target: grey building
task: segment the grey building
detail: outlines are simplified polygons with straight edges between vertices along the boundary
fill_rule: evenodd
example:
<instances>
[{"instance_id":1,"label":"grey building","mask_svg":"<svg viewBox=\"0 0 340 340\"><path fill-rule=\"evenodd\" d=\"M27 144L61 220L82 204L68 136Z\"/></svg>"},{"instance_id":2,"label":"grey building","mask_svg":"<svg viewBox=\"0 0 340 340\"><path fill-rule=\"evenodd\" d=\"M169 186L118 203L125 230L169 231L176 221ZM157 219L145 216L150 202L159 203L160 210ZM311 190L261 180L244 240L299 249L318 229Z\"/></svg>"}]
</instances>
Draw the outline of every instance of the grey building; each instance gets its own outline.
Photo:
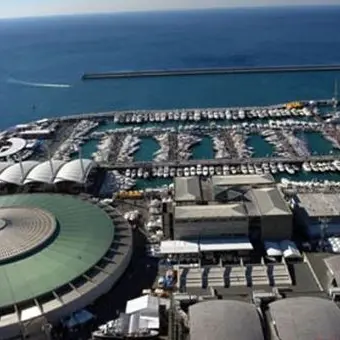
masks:
<instances>
[{"instance_id":1,"label":"grey building","mask_svg":"<svg viewBox=\"0 0 340 340\"><path fill-rule=\"evenodd\" d=\"M340 198L339 194L333 193L300 193L293 199L294 207L294 212L301 226L303 227L310 238L319 238L322 233L322 225L326 226L324 230L326 236L340 236Z\"/></svg>"},{"instance_id":2,"label":"grey building","mask_svg":"<svg viewBox=\"0 0 340 340\"><path fill-rule=\"evenodd\" d=\"M175 222L174 235L175 239L195 238L208 237L212 238L223 237L237 237L248 236L248 217L245 208L242 204L235 204L221 205L216 204L212 205L179 206L175 208Z\"/></svg>"},{"instance_id":3,"label":"grey building","mask_svg":"<svg viewBox=\"0 0 340 340\"><path fill-rule=\"evenodd\" d=\"M265 240L279 241L292 238L292 213L278 188L273 182L272 176L244 175L242 176L213 176L211 180L202 180L198 177L176 178L175 185L175 205L173 215L173 227L175 239L198 237L248 237Z\"/></svg>"},{"instance_id":4,"label":"grey building","mask_svg":"<svg viewBox=\"0 0 340 340\"><path fill-rule=\"evenodd\" d=\"M325 264L327 268L328 284L329 288L331 288L340 287L340 255L336 255L324 259Z\"/></svg>"},{"instance_id":5,"label":"grey building","mask_svg":"<svg viewBox=\"0 0 340 340\"><path fill-rule=\"evenodd\" d=\"M249 216L255 225L256 217L260 219L261 231L261 239L266 240L273 240L277 241L292 238L292 213L289 207L278 188L275 186L273 187L253 188L248 191L246 195L249 203L247 204Z\"/></svg>"},{"instance_id":6,"label":"grey building","mask_svg":"<svg viewBox=\"0 0 340 340\"><path fill-rule=\"evenodd\" d=\"M199 177L177 177L175 181L175 201L178 203L194 203L201 202L203 198L202 197L201 181L200 181Z\"/></svg>"},{"instance_id":7,"label":"grey building","mask_svg":"<svg viewBox=\"0 0 340 340\"><path fill-rule=\"evenodd\" d=\"M224 339L233 340L263 340L264 338L260 319L255 306L244 302L227 300L217 300L213 301L210 301L198 303L189 308L190 328L190 339L195 340L220 340Z\"/></svg>"},{"instance_id":8,"label":"grey building","mask_svg":"<svg viewBox=\"0 0 340 340\"><path fill-rule=\"evenodd\" d=\"M224 186L222 187L231 186L245 186L259 187L263 186L274 185L275 184L275 180L272 175L268 174L259 175L253 174L254 175L249 174L251 175L243 175L221 176L212 176L212 182L214 186Z\"/></svg>"},{"instance_id":9,"label":"grey building","mask_svg":"<svg viewBox=\"0 0 340 340\"><path fill-rule=\"evenodd\" d=\"M267 314L269 325L272 335L271 339L276 340L290 340L335 339L339 339L340 331L340 310L335 303L326 299L311 297L298 297L279 300L269 304L269 309Z\"/></svg>"}]
</instances>

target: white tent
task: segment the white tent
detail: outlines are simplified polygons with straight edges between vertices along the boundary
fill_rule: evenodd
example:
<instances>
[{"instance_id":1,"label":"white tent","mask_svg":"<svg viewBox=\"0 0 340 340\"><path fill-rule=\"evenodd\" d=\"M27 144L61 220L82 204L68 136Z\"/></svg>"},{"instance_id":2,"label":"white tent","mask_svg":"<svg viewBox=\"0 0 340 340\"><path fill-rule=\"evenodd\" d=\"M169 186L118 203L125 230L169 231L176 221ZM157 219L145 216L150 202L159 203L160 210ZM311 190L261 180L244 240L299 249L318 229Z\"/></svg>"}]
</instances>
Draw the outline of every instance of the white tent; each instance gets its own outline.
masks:
<instances>
[{"instance_id":1,"label":"white tent","mask_svg":"<svg viewBox=\"0 0 340 340\"><path fill-rule=\"evenodd\" d=\"M280 246L284 256L284 258L295 259L300 259L302 256L295 243L289 240L285 240L280 242Z\"/></svg>"},{"instance_id":2,"label":"white tent","mask_svg":"<svg viewBox=\"0 0 340 340\"><path fill-rule=\"evenodd\" d=\"M266 254L271 257L282 256L283 254L279 243L275 242L264 241L264 245L266 252Z\"/></svg>"}]
</instances>

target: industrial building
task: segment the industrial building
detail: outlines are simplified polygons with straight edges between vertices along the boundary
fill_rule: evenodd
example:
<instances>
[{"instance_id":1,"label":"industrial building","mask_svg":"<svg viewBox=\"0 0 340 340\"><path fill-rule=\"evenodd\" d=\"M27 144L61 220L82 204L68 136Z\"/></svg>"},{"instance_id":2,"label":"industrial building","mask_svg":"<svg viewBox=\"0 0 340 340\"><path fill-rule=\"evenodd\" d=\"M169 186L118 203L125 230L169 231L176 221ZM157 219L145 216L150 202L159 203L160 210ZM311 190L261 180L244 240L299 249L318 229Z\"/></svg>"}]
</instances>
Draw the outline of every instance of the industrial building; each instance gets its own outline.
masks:
<instances>
[{"instance_id":1,"label":"industrial building","mask_svg":"<svg viewBox=\"0 0 340 340\"><path fill-rule=\"evenodd\" d=\"M190 339L197 340L219 340L223 339L234 340L264 340L264 337L261 322L259 315L255 306L244 302L227 300L216 300L197 303L189 308L189 313Z\"/></svg>"},{"instance_id":2,"label":"industrial building","mask_svg":"<svg viewBox=\"0 0 340 340\"><path fill-rule=\"evenodd\" d=\"M325 264L327 268L327 285L329 289L338 288L340 287L340 255L333 255L335 256L331 256L324 259Z\"/></svg>"},{"instance_id":3,"label":"industrial building","mask_svg":"<svg viewBox=\"0 0 340 340\"><path fill-rule=\"evenodd\" d=\"M305 231L309 238L313 239L317 239L324 237L340 236L340 196L336 193L321 193L300 193L296 194L292 201L294 208L294 213L298 222Z\"/></svg>"},{"instance_id":4,"label":"industrial building","mask_svg":"<svg viewBox=\"0 0 340 340\"><path fill-rule=\"evenodd\" d=\"M211 180L203 180L198 177L176 178L175 183L175 205L173 213L173 233L174 239L241 237L247 237L251 239L280 241L286 239L290 239L292 235L292 213L280 191L268 175L242 175L235 179L221 176L213 176Z\"/></svg>"},{"instance_id":5,"label":"industrial building","mask_svg":"<svg viewBox=\"0 0 340 340\"><path fill-rule=\"evenodd\" d=\"M190 339L201 340L218 340L222 339L235 340L262 340L266 339L277 340L293 340L297 339L301 340L322 339L339 339L340 329L340 308L333 302L325 298L299 296L295 298L288 298L280 299L270 303L265 307L261 308L262 313L252 304L235 300L216 300L197 303L189 308Z\"/></svg>"},{"instance_id":6,"label":"industrial building","mask_svg":"<svg viewBox=\"0 0 340 340\"><path fill-rule=\"evenodd\" d=\"M1 283L0 306L0 339L6 339L21 335L34 335L34 331L41 332L41 326L47 323L54 323L80 309L84 308L110 289L122 275L129 264L132 253L132 232L126 221L110 206L97 206L88 199L68 195L35 193L35 194L0 195L0 269Z\"/></svg>"},{"instance_id":7,"label":"industrial building","mask_svg":"<svg viewBox=\"0 0 340 340\"><path fill-rule=\"evenodd\" d=\"M278 300L268 305L267 317L268 327L271 333L271 339L276 340L288 340L297 339L301 340L322 339L339 339L340 331L340 308L333 302L326 299L314 297L297 297Z\"/></svg>"}]
</instances>

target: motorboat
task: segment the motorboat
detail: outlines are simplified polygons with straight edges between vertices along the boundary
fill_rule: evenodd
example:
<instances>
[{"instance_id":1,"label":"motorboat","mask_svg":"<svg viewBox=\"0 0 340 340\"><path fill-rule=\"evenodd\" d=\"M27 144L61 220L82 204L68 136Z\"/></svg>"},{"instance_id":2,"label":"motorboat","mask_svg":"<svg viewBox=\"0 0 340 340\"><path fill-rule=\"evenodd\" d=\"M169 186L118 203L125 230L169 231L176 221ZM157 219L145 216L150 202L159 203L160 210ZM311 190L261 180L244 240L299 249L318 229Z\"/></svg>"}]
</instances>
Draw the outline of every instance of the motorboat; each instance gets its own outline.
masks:
<instances>
[{"instance_id":1,"label":"motorboat","mask_svg":"<svg viewBox=\"0 0 340 340\"><path fill-rule=\"evenodd\" d=\"M133 333L129 333L122 330L119 323L117 323L117 320L113 320L104 325L100 326L97 330L92 333L92 339L102 339L125 340L129 340L138 339L149 340L158 338L159 334L159 331L150 329L140 329Z\"/></svg>"}]
</instances>

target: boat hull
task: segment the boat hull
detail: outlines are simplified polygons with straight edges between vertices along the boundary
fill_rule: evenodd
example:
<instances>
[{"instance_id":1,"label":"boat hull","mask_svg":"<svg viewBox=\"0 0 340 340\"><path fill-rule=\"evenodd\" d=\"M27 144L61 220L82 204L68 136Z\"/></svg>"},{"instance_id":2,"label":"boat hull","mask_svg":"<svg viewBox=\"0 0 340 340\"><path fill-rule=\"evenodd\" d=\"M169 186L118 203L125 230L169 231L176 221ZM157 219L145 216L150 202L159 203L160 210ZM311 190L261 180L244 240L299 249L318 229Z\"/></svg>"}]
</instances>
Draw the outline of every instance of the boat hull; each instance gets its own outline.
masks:
<instances>
[{"instance_id":1,"label":"boat hull","mask_svg":"<svg viewBox=\"0 0 340 340\"><path fill-rule=\"evenodd\" d=\"M147 340L158 339L159 334L158 333L146 335L145 336L139 335L141 336L120 335L108 334L104 334L100 332L96 332L92 333L92 339L97 340L103 339L120 340Z\"/></svg>"}]
</instances>

